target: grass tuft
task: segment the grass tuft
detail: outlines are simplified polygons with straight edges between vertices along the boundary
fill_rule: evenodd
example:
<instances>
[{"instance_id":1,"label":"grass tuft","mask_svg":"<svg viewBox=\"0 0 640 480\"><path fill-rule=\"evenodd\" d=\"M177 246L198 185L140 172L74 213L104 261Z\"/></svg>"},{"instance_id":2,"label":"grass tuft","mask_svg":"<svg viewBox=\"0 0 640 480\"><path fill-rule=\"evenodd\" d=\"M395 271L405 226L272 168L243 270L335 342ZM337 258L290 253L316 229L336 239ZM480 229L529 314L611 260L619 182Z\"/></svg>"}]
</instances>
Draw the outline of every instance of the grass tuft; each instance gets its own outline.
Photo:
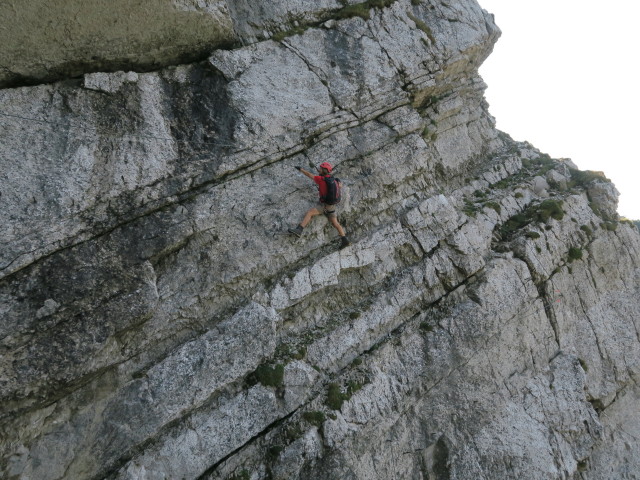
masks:
<instances>
[{"instance_id":1,"label":"grass tuft","mask_svg":"<svg viewBox=\"0 0 640 480\"><path fill-rule=\"evenodd\" d=\"M425 22L418 18L414 15L408 12L407 15L416 25L416 27L424 33L425 33L427 37L432 44L436 43L435 37L431 29Z\"/></svg>"},{"instance_id":2,"label":"grass tuft","mask_svg":"<svg viewBox=\"0 0 640 480\"><path fill-rule=\"evenodd\" d=\"M274 34L271 39L275 41L280 42L286 38L304 33L309 27L307 26L301 26L285 31L281 31Z\"/></svg>"}]
</instances>

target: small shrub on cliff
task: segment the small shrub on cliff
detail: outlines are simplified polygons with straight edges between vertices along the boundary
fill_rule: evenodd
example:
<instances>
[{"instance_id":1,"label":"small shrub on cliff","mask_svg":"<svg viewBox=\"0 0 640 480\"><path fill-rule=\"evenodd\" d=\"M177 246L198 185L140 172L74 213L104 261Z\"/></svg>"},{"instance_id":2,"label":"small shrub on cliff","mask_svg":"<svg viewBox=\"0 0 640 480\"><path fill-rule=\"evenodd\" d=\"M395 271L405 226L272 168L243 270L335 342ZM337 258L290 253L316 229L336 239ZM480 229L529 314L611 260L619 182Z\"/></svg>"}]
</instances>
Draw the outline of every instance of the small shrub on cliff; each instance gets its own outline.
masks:
<instances>
[{"instance_id":1,"label":"small shrub on cliff","mask_svg":"<svg viewBox=\"0 0 640 480\"><path fill-rule=\"evenodd\" d=\"M475 190L473 193L474 196L482 199L487 197L487 194L484 192L479 190Z\"/></svg>"},{"instance_id":2,"label":"small shrub on cliff","mask_svg":"<svg viewBox=\"0 0 640 480\"><path fill-rule=\"evenodd\" d=\"M589 226L585 225L583 225L579 228L583 231L590 237L593 235L593 231L592 230Z\"/></svg>"},{"instance_id":3,"label":"small shrub on cliff","mask_svg":"<svg viewBox=\"0 0 640 480\"><path fill-rule=\"evenodd\" d=\"M265 386L278 387L282 385L284 376L284 367L282 364L278 364L272 367L266 364L262 364L253 372L249 375L248 380L249 384L252 385L259 383Z\"/></svg>"},{"instance_id":4,"label":"small shrub on cliff","mask_svg":"<svg viewBox=\"0 0 640 480\"><path fill-rule=\"evenodd\" d=\"M556 162L547 154L542 154L539 158L533 159L529 162L527 162L527 166L533 167L536 174L543 175L556 166Z\"/></svg>"},{"instance_id":5,"label":"small shrub on cliff","mask_svg":"<svg viewBox=\"0 0 640 480\"><path fill-rule=\"evenodd\" d=\"M304 431L300 423L294 423L284 428L283 433L283 437L287 445L289 445L299 438L303 436Z\"/></svg>"},{"instance_id":6,"label":"small shrub on cliff","mask_svg":"<svg viewBox=\"0 0 640 480\"><path fill-rule=\"evenodd\" d=\"M502 226L500 232L503 238L508 236L517 230L527 225L531 222L531 218L529 217L524 213L519 213L509 218Z\"/></svg>"},{"instance_id":7,"label":"small shrub on cliff","mask_svg":"<svg viewBox=\"0 0 640 480\"><path fill-rule=\"evenodd\" d=\"M517 231L535 221L544 223L550 218L561 220L564 215L562 208L562 201L558 201L551 199L547 199L540 204L531 206L524 211L516 214L508 219L500 228L499 233L502 238L506 239L511 236ZM526 237L533 239L538 238L536 232L527 232ZM548 225L544 228L550 230L552 227Z\"/></svg>"},{"instance_id":8,"label":"small shrub on cliff","mask_svg":"<svg viewBox=\"0 0 640 480\"><path fill-rule=\"evenodd\" d=\"M606 177L603 172L593 171L582 171L575 169L570 169L571 176L571 180L569 186L573 187L576 186L585 186L595 180L599 181L610 182L611 180Z\"/></svg>"},{"instance_id":9,"label":"small shrub on cliff","mask_svg":"<svg viewBox=\"0 0 640 480\"><path fill-rule=\"evenodd\" d=\"M561 220L564 216L564 212L562 209L562 201L558 201L551 199L547 199L540 204L537 210L536 215L537 219L542 222L546 222L550 217L557 220Z\"/></svg>"},{"instance_id":10,"label":"small shrub on cliff","mask_svg":"<svg viewBox=\"0 0 640 480\"><path fill-rule=\"evenodd\" d=\"M363 387L363 384L356 382L352 381L348 383L348 396L349 398Z\"/></svg>"},{"instance_id":11,"label":"small shrub on cliff","mask_svg":"<svg viewBox=\"0 0 640 480\"><path fill-rule=\"evenodd\" d=\"M285 343L279 345L276 349L274 357L286 364L292 360L301 360L305 358L307 351L305 346L297 346Z\"/></svg>"},{"instance_id":12,"label":"small shrub on cliff","mask_svg":"<svg viewBox=\"0 0 640 480\"><path fill-rule=\"evenodd\" d=\"M501 189L505 189L509 187L511 182L509 178L505 178L491 185L492 188Z\"/></svg>"},{"instance_id":13,"label":"small shrub on cliff","mask_svg":"<svg viewBox=\"0 0 640 480\"><path fill-rule=\"evenodd\" d=\"M356 17L359 17L365 20L370 20L370 9L367 4L358 4L354 5L348 5L340 10L336 14L336 19L344 19Z\"/></svg>"},{"instance_id":14,"label":"small shrub on cliff","mask_svg":"<svg viewBox=\"0 0 640 480\"><path fill-rule=\"evenodd\" d=\"M328 388L327 399L326 403L328 407L334 410L340 410L341 407L346 398L344 394L341 391L340 386L336 383L331 383Z\"/></svg>"},{"instance_id":15,"label":"small shrub on cliff","mask_svg":"<svg viewBox=\"0 0 640 480\"><path fill-rule=\"evenodd\" d=\"M491 201L487 202L483 205L486 207L492 208L494 210L499 214L501 213L501 205L496 202Z\"/></svg>"},{"instance_id":16,"label":"small shrub on cliff","mask_svg":"<svg viewBox=\"0 0 640 480\"><path fill-rule=\"evenodd\" d=\"M326 405L333 410L340 410L343 402L349 400L351 396L362 388L363 384L352 381L349 382L345 393L343 393L338 383L333 383L329 384Z\"/></svg>"},{"instance_id":17,"label":"small shrub on cliff","mask_svg":"<svg viewBox=\"0 0 640 480\"><path fill-rule=\"evenodd\" d=\"M580 248L572 247L571 247L568 254L569 256L569 261L572 262L572 261L582 259L583 252Z\"/></svg>"},{"instance_id":18,"label":"small shrub on cliff","mask_svg":"<svg viewBox=\"0 0 640 480\"><path fill-rule=\"evenodd\" d=\"M463 209L463 213L468 216L471 217L475 218L477 214L478 210L478 208L474 203L467 201L465 201L465 205Z\"/></svg>"}]
</instances>

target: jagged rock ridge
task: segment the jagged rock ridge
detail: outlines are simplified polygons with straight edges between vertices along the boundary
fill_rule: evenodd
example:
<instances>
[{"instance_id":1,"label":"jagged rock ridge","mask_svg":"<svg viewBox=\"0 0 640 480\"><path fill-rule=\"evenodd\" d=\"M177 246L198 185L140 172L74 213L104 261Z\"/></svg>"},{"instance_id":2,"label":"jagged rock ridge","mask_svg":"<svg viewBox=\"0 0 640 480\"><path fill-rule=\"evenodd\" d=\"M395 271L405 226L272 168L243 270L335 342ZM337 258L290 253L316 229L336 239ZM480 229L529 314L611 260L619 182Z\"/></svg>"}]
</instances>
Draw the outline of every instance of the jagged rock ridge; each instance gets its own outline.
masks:
<instances>
[{"instance_id":1,"label":"jagged rock ridge","mask_svg":"<svg viewBox=\"0 0 640 480\"><path fill-rule=\"evenodd\" d=\"M6 478L218 479L333 478L634 478L638 471L638 362L640 351L638 284L640 237L634 225L617 220L615 188L603 177L577 170L569 160L555 160L495 130L477 70L500 34L491 17L472 0L456 3L401 0L354 5L265 2L250 11L239 2L216 2L233 14L235 40L247 46L213 51L206 61L143 72L86 73L81 80L2 90L2 212L0 381L2 396L0 468ZM299 241L279 234L298 221L315 196L309 182L292 168L332 160L348 189L340 214L354 245L338 251L333 229L317 218Z\"/></svg>"}]
</instances>

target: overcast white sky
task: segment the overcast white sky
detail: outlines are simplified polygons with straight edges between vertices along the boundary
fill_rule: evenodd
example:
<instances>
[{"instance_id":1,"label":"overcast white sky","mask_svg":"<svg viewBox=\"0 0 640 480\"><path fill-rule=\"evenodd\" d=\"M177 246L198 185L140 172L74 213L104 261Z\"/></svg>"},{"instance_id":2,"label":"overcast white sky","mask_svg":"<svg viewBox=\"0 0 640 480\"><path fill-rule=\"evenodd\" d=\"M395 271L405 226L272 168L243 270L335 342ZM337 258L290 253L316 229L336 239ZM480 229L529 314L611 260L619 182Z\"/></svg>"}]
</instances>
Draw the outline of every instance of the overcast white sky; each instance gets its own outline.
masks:
<instances>
[{"instance_id":1,"label":"overcast white sky","mask_svg":"<svg viewBox=\"0 0 640 480\"><path fill-rule=\"evenodd\" d=\"M525 140L554 158L569 157L580 169L603 171L621 193L618 214L633 219L640 219L640 82L638 78L640 58L640 38L637 31L640 18L640 0L610 0L606 2L591 0L478 0L483 8L493 14L502 34L492 54L480 69L480 74L488 85L486 96L498 128L509 134L516 140Z\"/></svg>"}]
</instances>

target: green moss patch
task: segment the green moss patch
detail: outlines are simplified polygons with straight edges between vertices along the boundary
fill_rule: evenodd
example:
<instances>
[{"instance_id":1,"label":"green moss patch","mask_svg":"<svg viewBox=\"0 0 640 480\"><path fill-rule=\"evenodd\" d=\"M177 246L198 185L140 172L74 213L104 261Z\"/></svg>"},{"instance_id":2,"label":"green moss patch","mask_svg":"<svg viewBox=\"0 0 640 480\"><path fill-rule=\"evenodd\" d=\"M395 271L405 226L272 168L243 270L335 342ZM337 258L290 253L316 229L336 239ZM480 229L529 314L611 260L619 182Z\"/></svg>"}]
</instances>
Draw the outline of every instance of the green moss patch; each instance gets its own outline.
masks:
<instances>
[{"instance_id":1,"label":"green moss patch","mask_svg":"<svg viewBox=\"0 0 640 480\"><path fill-rule=\"evenodd\" d=\"M365 20L370 20L370 12L372 8L384 8L389 6L397 0L370 0L363 3L351 5L347 5L336 12L335 17L337 19L344 19L356 17L359 17Z\"/></svg>"},{"instance_id":2,"label":"green moss patch","mask_svg":"<svg viewBox=\"0 0 640 480\"><path fill-rule=\"evenodd\" d=\"M320 411L313 411L309 412L305 412L302 417L309 423L319 428L320 428L326 419L325 414Z\"/></svg>"},{"instance_id":3,"label":"green moss patch","mask_svg":"<svg viewBox=\"0 0 640 480\"><path fill-rule=\"evenodd\" d=\"M427 322L426 321L422 321L419 327L422 331L429 333L427 332L429 332L433 331L434 327Z\"/></svg>"},{"instance_id":4,"label":"green moss patch","mask_svg":"<svg viewBox=\"0 0 640 480\"><path fill-rule=\"evenodd\" d=\"M493 201L489 201L484 204L484 206L490 208L494 210L499 214L501 213L501 207L499 203Z\"/></svg>"},{"instance_id":5,"label":"green moss patch","mask_svg":"<svg viewBox=\"0 0 640 480\"><path fill-rule=\"evenodd\" d=\"M548 199L537 205L532 205L524 211L516 214L508 219L500 228L500 234L503 239L507 239L513 235L519 230L534 222L546 223L551 218L558 220L562 220L564 213L561 200ZM526 233L527 237L532 239L539 238L539 234L530 231ZM551 229L551 226L547 225L545 229Z\"/></svg>"},{"instance_id":6,"label":"green moss patch","mask_svg":"<svg viewBox=\"0 0 640 480\"><path fill-rule=\"evenodd\" d=\"M274 445L270 447L269 447L267 451L267 455L266 456L268 460L272 462L276 460L284 449L284 446L280 445Z\"/></svg>"},{"instance_id":7,"label":"green moss patch","mask_svg":"<svg viewBox=\"0 0 640 480\"><path fill-rule=\"evenodd\" d=\"M248 471L244 469L238 473L234 473L230 478L229 476L227 480L250 480L250 475Z\"/></svg>"},{"instance_id":8,"label":"green moss patch","mask_svg":"<svg viewBox=\"0 0 640 480\"><path fill-rule=\"evenodd\" d=\"M551 218L558 220L562 220L564 216L564 213L562 209L562 201L550 199L547 199L540 204L536 211L536 219L542 222L547 222Z\"/></svg>"},{"instance_id":9,"label":"green moss patch","mask_svg":"<svg viewBox=\"0 0 640 480\"><path fill-rule=\"evenodd\" d=\"M341 387L338 383L333 383L329 384L326 405L333 410L340 410L344 401L348 401L352 396L355 393L362 388L363 384L355 382L349 382L346 390L343 394Z\"/></svg>"},{"instance_id":10,"label":"green moss patch","mask_svg":"<svg viewBox=\"0 0 640 480\"><path fill-rule=\"evenodd\" d=\"M331 383L328 388L327 399L326 403L328 407L334 410L340 410L343 403L346 399L344 394L341 391L340 386L336 383Z\"/></svg>"},{"instance_id":11,"label":"green moss patch","mask_svg":"<svg viewBox=\"0 0 640 480\"><path fill-rule=\"evenodd\" d=\"M284 367L281 363L274 366L263 364L248 376L248 384L253 385L259 383L264 386L277 387L281 386L283 382L284 372Z\"/></svg>"},{"instance_id":12,"label":"green moss patch","mask_svg":"<svg viewBox=\"0 0 640 480\"><path fill-rule=\"evenodd\" d=\"M585 225L583 225L579 228L583 231L590 237L593 235L593 231L592 230L589 226Z\"/></svg>"}]
</instances>

